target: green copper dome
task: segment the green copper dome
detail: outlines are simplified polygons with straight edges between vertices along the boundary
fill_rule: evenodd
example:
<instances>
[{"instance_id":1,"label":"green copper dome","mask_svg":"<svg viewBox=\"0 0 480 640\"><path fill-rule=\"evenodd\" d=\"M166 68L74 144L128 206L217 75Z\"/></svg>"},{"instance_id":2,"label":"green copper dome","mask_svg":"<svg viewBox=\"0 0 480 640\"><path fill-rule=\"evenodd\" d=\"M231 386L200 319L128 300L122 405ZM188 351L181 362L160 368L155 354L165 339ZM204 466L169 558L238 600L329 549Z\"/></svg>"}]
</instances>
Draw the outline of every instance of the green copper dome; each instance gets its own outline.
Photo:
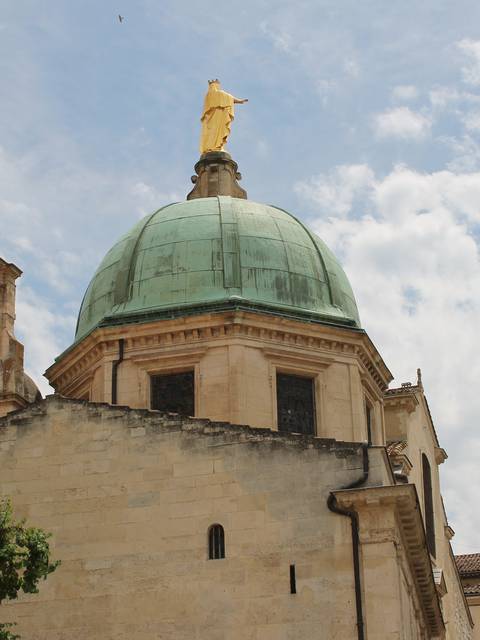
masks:
<instances>
[{"instance_id":1,"label":"green copper dome","mask_svg":"<svg viewBox=\"0 0 480 640\"><path fill-rule=\"evenodd\" d=\"M144 218L116 243L103 260L89 285L80 309L76 333L76 341L98 326L147 321L179 314L236 307L277 313L290 316L360 328L358 312L350 284L338 261L324 243L292 215L278 208L228 196L218 196L191 200L167 206Z\"/></svg>"}]
</instances>

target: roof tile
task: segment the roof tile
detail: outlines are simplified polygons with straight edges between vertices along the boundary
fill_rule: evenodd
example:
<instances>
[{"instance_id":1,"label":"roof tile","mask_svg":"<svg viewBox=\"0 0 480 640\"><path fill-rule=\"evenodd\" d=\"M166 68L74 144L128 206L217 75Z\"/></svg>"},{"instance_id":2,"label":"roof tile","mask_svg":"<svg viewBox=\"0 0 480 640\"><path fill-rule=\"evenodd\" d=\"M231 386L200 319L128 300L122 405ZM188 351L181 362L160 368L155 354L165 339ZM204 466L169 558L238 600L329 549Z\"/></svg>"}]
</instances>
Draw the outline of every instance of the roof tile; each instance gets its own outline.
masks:
<instances>
[{"instance_id":1,"label":"roof tile","mask_svg":"<svg viewBox=\"0 0 480 640\"><path fill-rule=\"evenodd\" d=\"M471 554L467 554L459 555L455 556L457 567L461 577L468 577L470 576L475 577L476 573L480 576L480 553L475 553Z\"/></svg>"}]
</instances>

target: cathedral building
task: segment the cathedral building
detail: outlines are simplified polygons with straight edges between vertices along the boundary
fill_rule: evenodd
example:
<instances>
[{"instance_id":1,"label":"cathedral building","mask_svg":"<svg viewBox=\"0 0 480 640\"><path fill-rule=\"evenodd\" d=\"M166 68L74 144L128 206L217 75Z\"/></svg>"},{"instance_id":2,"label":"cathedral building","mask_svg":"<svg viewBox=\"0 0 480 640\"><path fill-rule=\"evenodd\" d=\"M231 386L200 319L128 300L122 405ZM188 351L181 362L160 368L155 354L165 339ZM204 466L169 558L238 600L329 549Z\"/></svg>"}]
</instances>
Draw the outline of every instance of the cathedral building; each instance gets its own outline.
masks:
<instances>
[{"instance_id":1,"label":"cathedral building","mask_svg":"<svg viewBox=\"0 0 480 640\"><path fill-rule=\"evenodd\" d=\"M388 388L393 376L362 325L351 286L335 255L297 217L279 207L252 202L239 184L238 166L225 151L206 151L195 167L194 186L184 202L167 205L142 220L112 246L95 273L82 300L74 342L45 372L56 393L43 399L23 370L23 349L14 336L16 266L0 260L0 452L1 495L10 497L18 516L52 533L53 557L62 563L36 593L2 605L2 620L16 620L24 640L314 640L472 640L478 637L450 545L453 532L448 524L440 492L439 467L448 458L439 441L418 371L416 383Z\"/></svg>"}]
</instances>

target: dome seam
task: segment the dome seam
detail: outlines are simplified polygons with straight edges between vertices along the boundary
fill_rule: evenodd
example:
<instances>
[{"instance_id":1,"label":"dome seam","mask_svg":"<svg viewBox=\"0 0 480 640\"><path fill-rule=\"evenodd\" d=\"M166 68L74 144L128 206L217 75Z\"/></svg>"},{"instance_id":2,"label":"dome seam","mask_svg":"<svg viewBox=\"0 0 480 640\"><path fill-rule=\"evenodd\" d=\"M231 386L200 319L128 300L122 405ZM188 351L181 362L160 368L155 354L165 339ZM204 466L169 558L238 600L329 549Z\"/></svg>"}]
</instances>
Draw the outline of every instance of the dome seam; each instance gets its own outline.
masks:
<instances>
[{"instance_id":1,"label":"dome seam","mask_svg":"<svg viewBox=\"0 0 480 640\"><path fill-rule=\"evenodd\" d=\"M138 245L147 227L155 215L156 215L166 208L179 203L172 203L163 207L162 207L150 215L141 229L136 239L129 258L129 266L123 294L122 298L116 300L117 304L121 304L127 302L131 296L131 290L138 252Z\"/></svg>"},{"instance_id":2,"label":"dome seam","mask_svg":"<svg viewBox=\"0 0 480 640\"><path fill-rule=\"evenodd\" d=\"M283 212L295 220L304 230L310 239L314 247L324 271L331 306L336 308L337 306L334 302L331 286L330 277L328 270L327 270L325 262L318 246L314 238L306 225L299 219L295 216L289 212L275 205L269 205L278 210Z\"/></svg>"}]
</instances>

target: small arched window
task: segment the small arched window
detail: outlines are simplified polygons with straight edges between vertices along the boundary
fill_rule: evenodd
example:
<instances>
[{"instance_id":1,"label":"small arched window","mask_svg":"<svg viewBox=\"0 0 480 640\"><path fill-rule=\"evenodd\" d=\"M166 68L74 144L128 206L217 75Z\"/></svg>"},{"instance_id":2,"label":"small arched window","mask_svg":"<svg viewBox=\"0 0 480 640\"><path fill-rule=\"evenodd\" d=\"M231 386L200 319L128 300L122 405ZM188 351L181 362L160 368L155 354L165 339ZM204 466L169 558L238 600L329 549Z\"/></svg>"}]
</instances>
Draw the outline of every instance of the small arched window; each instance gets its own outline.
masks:
<instances>
[{"instance_id":1,"label":"small arched window","mask_svg":"<svg viewBox=\"0 0 480 640\"><path fill-rule=\"evenodd\" d=\"M225 536L223 527L219 524L213 524L209 529L208 533L209 555L209 559L221 559L225 558Z\"/></svg>"},{"instance_id":2,"label":"small arched window","mask_svg":"<svg viewBox=\"0 0 480 640\"><path fill-rule=\"evenodd\" d=\"M426 539L429 552L434 558L436 553L435 540L434 510L433 501L431 470L430 464L426 455L422 453L422 469L423 481L424 503L425 519Z\"/></svg>"}]
</instances>

